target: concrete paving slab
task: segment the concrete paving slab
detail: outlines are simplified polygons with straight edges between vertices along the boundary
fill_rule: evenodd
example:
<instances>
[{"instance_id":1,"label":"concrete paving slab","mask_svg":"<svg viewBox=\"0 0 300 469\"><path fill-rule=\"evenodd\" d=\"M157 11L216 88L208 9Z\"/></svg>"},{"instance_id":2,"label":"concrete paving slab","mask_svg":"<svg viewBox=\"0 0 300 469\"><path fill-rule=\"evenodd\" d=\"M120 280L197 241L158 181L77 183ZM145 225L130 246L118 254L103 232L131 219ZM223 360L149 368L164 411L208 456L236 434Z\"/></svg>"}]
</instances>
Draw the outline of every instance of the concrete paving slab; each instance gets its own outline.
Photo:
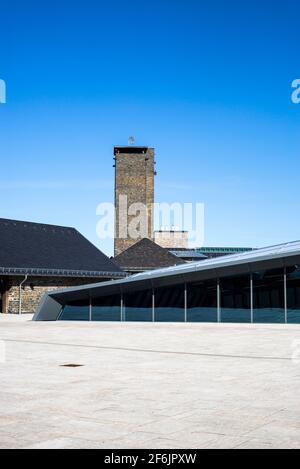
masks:
<instances>
[{"instance_id":1,"label":"concrete paving slab","mask_svg":"<svg viewBox=\"0 0 300 469\"><path fill-rule=\"evenodd\" d=\"M292 358L296 341L300 341L300 326L292 325L182 324L78 323L73 322L33 323L30 316L0 316L0 339L5 344L6 358L0 365L0 448L105 448L109 449L136 448L166 449L197 448L300 448L300 363ZM80 368L64 368L65 364L81 364Z\"/></svg>"}]
</instances>

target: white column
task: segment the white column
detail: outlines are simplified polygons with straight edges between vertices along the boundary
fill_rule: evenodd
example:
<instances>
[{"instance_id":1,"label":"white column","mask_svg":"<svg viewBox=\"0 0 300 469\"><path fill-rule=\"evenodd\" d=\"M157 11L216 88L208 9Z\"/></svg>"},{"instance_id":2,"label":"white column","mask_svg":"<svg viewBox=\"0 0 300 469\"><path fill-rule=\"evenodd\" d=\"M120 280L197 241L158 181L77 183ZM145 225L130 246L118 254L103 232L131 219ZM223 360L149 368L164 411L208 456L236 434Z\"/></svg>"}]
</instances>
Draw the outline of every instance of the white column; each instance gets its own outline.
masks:
<instances>
[{"instance_id":1,"label":"white column","mask_svg":"<svg viewBox=\"0 0 300 469\"><path fill-rule=\"evenodd\" d=\"M121 294L121 298L120 311L120 319L122 323L123 321L123 310L124 306L123 299L123 294Z\"/></svg>"},{"instance_id":2,"label":"white column","mask_svg":"<svg viewBox=\"0 0 300 469\"><path fill-rule=\"evenodd\" d=\"M251 322L253 325L254 321L254 306L253 289L253 275L251 272L250 277L250 299L251 317Z\"/></svg>"},{"instance_id":3,"label":"white column","mask_svg":"<svg viewBox=\"0 0 300 469\"><path fill-rule=\"evenodd\" d=\"M92 300L90 297L89 308L89 321L92 321Z\"/></svg>"},{"instance_id":4,"label":"white column","mask_svg":"<svg viewBox=\"0 0 300 469\"><path fill-rule=\"evenodd\" d=\"M221 304L220 287L220 281L218 278L217 283L217 311L218 323L222 322L221 321Z\"/></svg>"},{"instance_id":5,"label":"white column","mask_svg":"<svg viewBox=\"0 0 300 469\"><path fill-rule=\"evenodd\" d=\"M287 279L286 266L284 269L284 299L285 317L285 322L287 325L288 321L288 312L287 295Z\"/></svg>"},{"instance_id":6,"label":"white column","mask_svg":"<svg viewBox=\"0 0 300 469\"><path fill-rule=\"evenodd\" d=\"M155 292L153 288L152 293L152 322L155 322Z\"/></svg>"},{"instance_id":7,"label":"white column","mask_svg":"<svg viewBox=\"0 0 300 469\"><path fill-rule=\"evenodd\" d=\"M187 311L188 303L187 305L188 298L187 294L188 294L187 288L187 284L185 284L184 289L184 320L186 324L187 320Z\"/></svg>"}]
</instances>

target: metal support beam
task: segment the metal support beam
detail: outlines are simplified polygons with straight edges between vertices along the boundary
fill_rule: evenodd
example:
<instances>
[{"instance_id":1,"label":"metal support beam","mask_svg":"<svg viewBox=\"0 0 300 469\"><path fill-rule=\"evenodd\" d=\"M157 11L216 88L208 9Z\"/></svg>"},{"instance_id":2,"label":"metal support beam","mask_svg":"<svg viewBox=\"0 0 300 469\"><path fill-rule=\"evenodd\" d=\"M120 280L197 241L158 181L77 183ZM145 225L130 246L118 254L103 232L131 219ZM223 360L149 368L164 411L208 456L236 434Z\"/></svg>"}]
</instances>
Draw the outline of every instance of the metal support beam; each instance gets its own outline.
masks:
<instances>
[{"instance_id":1,"label":"metal support beam","mask_svg":"<svg viewBox=\"0 0 300 469\"><path fill-rule=\"evenodd\" d=\"M121 294L121 298L120 311L120 320L122 323L124 319L123 318L123 311L124 307L123 294Z\"/></svg>"},{"instance_id":2,"label":"metal support beam","mask_svg":"<svg viewBox=\"0 0 300 469\"><path fill-rule=\"evenodd\" d=\"M92 319L92 299L90 296L89 309L89 320L91 323Z\"/></svg>"},{"instance_id":3,"label":"metal support beam","mask_svg":"<svg viewBox=\"0 0 300 469\"><path fill-rule=\"evenodd\" d=\"M152 293L152 322L155 322L155 292L153 288Z\"/></svg>"},{"instance_id":4,"label":"metal support beam","mask_svg":"<svg viewBox=\"0 0 300 469\"><path fill-rule=\"evenodd\" d=\"M184 321L187 322L187 313L188 301L188 297L187 284L185 284L184 289Z\"/></svg>"},{"instance_id":5,"label":"metal support beam","mask_svg":"<svg viewBox=\"0 0 300 469\"><path fill-rule=\"evenodd\" d=\"M285 322L287 325L288 321L288 311L287 294L287 279L286 266L284 269L284 300L285 318Z\"/></svg>"},{"instance_id":6,"label":"metal support beam","mask_svg":"<svg viewBox=\"0 0 300 469\"><path fill-rule=\"evenodd\" d=\"M250 299L251 317L251 322L253 325L254 321L254 306L253 289L253 275L251 272L250 277Z\"/></svg>"},{"instance_id":7,"label":"metal support beam","mask_svg":"<svg viewBox=\"0 0 300 469\"><path fill-rule=\"evenodd\" d=\"M222 322L221 321L221 303L220 286L220 281L218 277L217 282L217 313L218 323Z\"/></svg>"}]
</instances>

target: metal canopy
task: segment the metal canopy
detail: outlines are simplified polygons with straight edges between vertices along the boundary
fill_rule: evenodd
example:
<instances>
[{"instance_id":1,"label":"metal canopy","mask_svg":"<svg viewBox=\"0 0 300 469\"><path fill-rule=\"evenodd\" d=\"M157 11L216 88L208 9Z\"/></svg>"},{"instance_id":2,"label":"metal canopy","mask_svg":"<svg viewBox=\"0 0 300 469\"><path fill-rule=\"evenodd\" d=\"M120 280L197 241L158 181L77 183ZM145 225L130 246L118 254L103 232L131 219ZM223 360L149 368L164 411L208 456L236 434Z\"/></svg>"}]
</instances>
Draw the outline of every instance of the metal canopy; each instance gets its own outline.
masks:
<instances>
[{"instance_id":1,"label":"metal canopy","mask_svg":"<svg viewBox=\"0 0 300 469\"><path fill-rule=\"evenodd\" d=\"M215 278L252 272L257 270L281 267L300 263L300 241L288 243L269 247L254 251L195 262L188 264L145 272L133 275L121 280L112 280L107 282L60 290L57 290L46 295L33 320L40 320L44 315L43 308L47 302L47 298L51 298L62 305L70 301L103 296L119 294L123 292L136 291L144 289L187 282L193 280Z\"/></svg>"}]
</instances>

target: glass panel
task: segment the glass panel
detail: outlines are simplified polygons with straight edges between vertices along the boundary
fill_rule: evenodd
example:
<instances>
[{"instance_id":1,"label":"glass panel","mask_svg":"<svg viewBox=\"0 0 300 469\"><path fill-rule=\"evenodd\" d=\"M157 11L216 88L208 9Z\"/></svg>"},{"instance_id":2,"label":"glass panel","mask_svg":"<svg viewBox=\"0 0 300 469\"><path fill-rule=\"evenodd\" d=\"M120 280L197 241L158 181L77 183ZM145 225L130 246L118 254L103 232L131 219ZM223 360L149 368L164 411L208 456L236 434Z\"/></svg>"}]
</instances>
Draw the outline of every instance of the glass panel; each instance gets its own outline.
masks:
<instances>
[{"instance_id":1,"label":"glass panel","mask_svg":"<svg viewBox=\"0 0 300 469\"><path fill-rule=\"evenodd\" d=\"M194 283L188 284L187 288L188 296L188 303L187 318L188 322L218 322L217 305L217 280L210 280Z\"/></svg>"},{"instance_id":2,"label":"glass panel","mask_svg":"<svg viewBox=\"0 0 300 469\"><path fill-rule=\"evenodd\" d=\"M179 286L169 287L163 287L155 290L155 322L184 322L184 284Z\"/></svg>"},{"instance_id":3,"label":"glass panel","mask_svg":"<svg viewBox=\"0 0 300 469\"><path fill-rule=\"evenodd\" d=\"M253 292L254 322L259 323L285 323L284 292L284 269L275 269L277 270L272 270L257 272L253 273Z\"/></svg>"},{"instance_id":4,"label":"glass panel","mask_svg":"<svg viewBox=\"0 0 300 469\"><path fill-rule=\"evenodd\" d=\"M108 322L113 321L121 321L121 295L114 295L112 296L106 296L92 299L92 321L106 321Z\"/></svg>"},{"instance_id":5,"label":"glass panel","mask_svg":"<svg viewBox=\"0 0 300 469\"><path fill-rule=\"evenodd\" d=\"M295 266L287 268L287 305L288 323L300 324L300 268L297 264Z\"/></svg>"},{"instance_id":6,"label":"glass panel","mask_svg":"<svg viewBox=\"0 0 300 469\"><path fill-rule=\"evenodd\" d=\"M90 312L89 300L85 300L87 301L75 302L71 302L68 304L64 306L62 314L59 319L59 320L66 321L89 321L89 310Z\"/></svg>"},{"instance_id":7,"label":"glass panel","mask_svg":"<svg viewBox=\"0 0 300 469\"><path fill-rule=\"evenodd\" d=\"M152 291L150 290L127 294L124 295L124 320L129 322L142 321L140 322L152 321Z\"/></svg>"},{"instance_id":8,"label":"glass panel","mask_svg":"<svg viewBox=\"0 0 300 469\"><path fill-rule=\"evenodd\" d=\"M250 279L250 275L242 275L233 277L223 278L220 280L221 302L221 321L231 323L251 323L251 302Z\"/></svg>"}]
</instances>

